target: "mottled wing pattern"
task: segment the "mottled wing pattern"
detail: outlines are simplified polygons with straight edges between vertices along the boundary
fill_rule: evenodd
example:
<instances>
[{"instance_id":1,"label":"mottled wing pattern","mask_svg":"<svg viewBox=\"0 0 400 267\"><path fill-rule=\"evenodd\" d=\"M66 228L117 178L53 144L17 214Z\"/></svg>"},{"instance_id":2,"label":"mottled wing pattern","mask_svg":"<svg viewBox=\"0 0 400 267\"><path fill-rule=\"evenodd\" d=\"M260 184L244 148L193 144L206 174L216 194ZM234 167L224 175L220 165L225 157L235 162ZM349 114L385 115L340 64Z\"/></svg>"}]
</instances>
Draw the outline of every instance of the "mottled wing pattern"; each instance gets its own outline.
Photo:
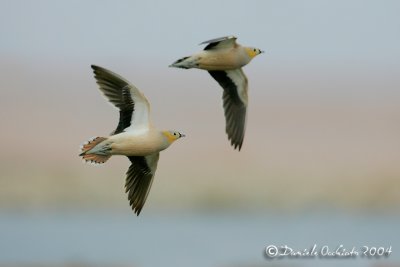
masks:
<instances>
[{"instance_id":1,"label":"mottled wing pattern","mask_svg":"<svg viewBox=\"0 0 400 267\"><path fill-rule=\"evenodd\" d=\"M248 101L247 91L248 89L248 81L242 69L234 69L236 70L220 71L209 71L210 75L217 81L224 90L223 95L223 103L226 122L226 132L230 141L232 146L240 151L244 139L246 119L246 113Z\"/></svg>"},{"instance_id":2,"label":"mottled wing pattern","mask_svg":"<svg viewBox=\"0 0 400 267\"><path fill-rule=\"evenodd\" d=\"M126 182L125 187L128 194L128 200L130 201L130 205L135 213L139 215L141 211L146 200L148 194L150 190L154 175L156 170L159 157L159 153L158 153L147 156L127 156L131 162L131 164L127 172Z\"/></svg>"}]
</instances>

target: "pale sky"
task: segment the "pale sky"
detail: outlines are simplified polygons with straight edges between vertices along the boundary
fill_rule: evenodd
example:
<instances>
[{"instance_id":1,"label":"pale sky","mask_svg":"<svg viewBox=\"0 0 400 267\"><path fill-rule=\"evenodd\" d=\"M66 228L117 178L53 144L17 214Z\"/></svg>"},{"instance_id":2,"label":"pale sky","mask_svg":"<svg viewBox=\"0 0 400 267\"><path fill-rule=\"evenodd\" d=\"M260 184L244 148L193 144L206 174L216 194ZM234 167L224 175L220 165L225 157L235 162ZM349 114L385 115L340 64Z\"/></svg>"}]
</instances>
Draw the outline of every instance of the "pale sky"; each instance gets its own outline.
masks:
<instances>
[{"instance_id":1,"label":"pale sky","mask_svg":"<svg viewBox=\"0 0 400 267\"><path fill-rule=\"evenodd\" d=\"M2 1L0 11L1 57L13 58L35 62L45 60L70 63L77 60L81 61L108 58L130 61L147 59L151 62L168 63L181 55L200 49L197 44L210 38L233 34L239 37L239 42L259 47L267 51L268 60L279 64L305 64L332 63L391 64L399 66L400 52L400 2L395 0L375 1L351 0L328 1L324 0L285 1L175 1L42 1Z\"/></svg>"}]
</instances>

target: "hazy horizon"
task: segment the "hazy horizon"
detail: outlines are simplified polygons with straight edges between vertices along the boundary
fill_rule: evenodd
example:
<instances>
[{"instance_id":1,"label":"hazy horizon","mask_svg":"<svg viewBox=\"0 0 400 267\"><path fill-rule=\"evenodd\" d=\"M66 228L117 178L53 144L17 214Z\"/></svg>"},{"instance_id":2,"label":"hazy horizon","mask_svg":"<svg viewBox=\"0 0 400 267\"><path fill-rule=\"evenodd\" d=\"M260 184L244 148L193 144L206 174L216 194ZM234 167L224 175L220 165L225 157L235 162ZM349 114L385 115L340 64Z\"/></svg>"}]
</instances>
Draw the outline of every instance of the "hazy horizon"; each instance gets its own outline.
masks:
<instances>
[{"instance_id":1,"label":"hazy horizon","mask_svg":"<svg viewBox=\"0 0 400 267\"><path fill-rule=\"evenodd\" d=\"M398 212L400 200L400 144L399 101L400 75L399 3L395 1L309 1L297 2L253 1L236 4L220 21L220 11L228 2L213 3L216 9L209 9L206 2L191 4L183 1L163 2L123 2L118 5L96 1L54 3L50 1L23 2L7 1L0 13L2 41L0 45L0 121L2 128L0 144L4 152L0 154L0 209L65 206L80 208L84 204L128 208L123 191L123 184L129 161L117 156L104 165L96 168L82 163L77 155L80 144L92 136L109 134L116 127L118 112L101 96L89 65L95 64L108 68L126 78L142 90L151 103L153 120L159 129L176 129L188 135L162 154L154 183L145 209L162 208L226 207L295 210L308 209L309 205L342 209ZM264 49L266 53L254 59L244 70L249 79L249 104L247 128L242 152L233 151L226 137L221 99L222 89L205 71L173 69L166 67L176 59L201 49L200 42L211 38L231 34L237 35L239 43ZM207 14L206 20L178 10L186 10L192 7L196 9L195 15ZM238 19L243 11L250 9L252 15L245 20Z\"/></svg>"}]
</instances>

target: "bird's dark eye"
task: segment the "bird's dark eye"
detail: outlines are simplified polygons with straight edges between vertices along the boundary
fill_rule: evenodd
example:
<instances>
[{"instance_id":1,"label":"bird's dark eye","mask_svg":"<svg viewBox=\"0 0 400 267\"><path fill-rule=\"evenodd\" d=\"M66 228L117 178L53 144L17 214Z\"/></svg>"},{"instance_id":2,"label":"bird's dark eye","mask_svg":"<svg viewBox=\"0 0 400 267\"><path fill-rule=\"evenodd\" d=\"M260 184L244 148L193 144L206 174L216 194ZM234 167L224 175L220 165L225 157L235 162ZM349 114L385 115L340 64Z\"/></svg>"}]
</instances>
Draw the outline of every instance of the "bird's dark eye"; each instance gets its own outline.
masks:
<instances>
[{"instance_id":1,"label":"bird's dark eye","mask_svg":"<svg viewBox=\"0 0 400 267\"><path fill-rule=\"evenodd\" d=\"M176 133L174 133L174 136L176 136Z\"/></svg>"},{"instance_id":2,"label":"bird's dark eye","mask_svg":"<svg viewBox=\"0 0 400 267\"><path fill-rule=\"evenodd\" d=\"M254 49L254 52L256 52L256 49Z\"/></svg>"}]
</instances>

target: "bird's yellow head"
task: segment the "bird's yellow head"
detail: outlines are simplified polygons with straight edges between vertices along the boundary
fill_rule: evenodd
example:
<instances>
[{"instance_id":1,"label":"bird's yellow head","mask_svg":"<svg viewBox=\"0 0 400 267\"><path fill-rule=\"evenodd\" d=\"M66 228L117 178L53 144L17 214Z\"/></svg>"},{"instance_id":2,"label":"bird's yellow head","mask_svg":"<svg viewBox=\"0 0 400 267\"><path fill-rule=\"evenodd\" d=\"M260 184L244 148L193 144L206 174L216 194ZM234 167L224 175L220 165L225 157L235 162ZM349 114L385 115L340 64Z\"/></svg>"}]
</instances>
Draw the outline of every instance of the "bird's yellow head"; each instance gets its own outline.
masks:
<instances>
[{"instance_id":1,"label":"bird's yellow head","mask_svg":"<svg viewBox=\"0 0 400 267\"><path fill-rule=\"evenodd\" d=\"M251 59L258 55L262 53L263 53L265 52L257 48L249 47L245 47L245 49L248 55Z\"/></svg>"},{"instance_id":2,"label":"bird's yellow head","mask_svg":"<svg viewBox=\"0 0 400 267\"><path fill-rule=\"evenodd\" d=\"M176 131L164 131L161 133L165 136L169 143L172 143L178 139L182 137L185 137L185 135Z\"/></svg>"}]
</instances>

